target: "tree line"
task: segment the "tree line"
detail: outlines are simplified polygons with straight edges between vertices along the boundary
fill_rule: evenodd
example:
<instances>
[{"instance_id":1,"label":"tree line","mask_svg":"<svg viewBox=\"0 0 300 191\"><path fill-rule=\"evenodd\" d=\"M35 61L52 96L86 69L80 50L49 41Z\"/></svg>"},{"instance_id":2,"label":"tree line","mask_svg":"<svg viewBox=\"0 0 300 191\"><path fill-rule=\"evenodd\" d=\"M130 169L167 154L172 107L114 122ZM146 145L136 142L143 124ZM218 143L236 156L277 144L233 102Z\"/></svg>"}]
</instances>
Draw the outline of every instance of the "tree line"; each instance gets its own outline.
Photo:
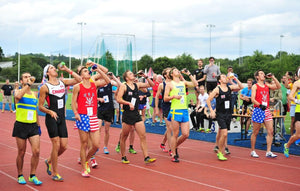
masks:
<instances>
[{"instance_id":1,"label":"tree line","mask_svg":"<svg viewBox=\"0 0 300 191\"><path fill-rule=\"evenodd\" d=\"M251 56L243 56L243 65L239 65L239 58L232 60L225 58L216 58L216 63L220 63L220 69L222 73L227 73L227 67L229 66L233 67L234 73L238 74L240 80L245 83L248 78L253 78L253 75L256 70L261 69L267 73L272 72L279 80L283 74L284 75L286 71L290 71L295 72L298 66L300 66L300 55L290 54L284 51L278 52L276 56L265 54L257 49ZM172 67L174 66L180 69L186 68L192 72L198 67L197 62L199 58L195 59L189 54L184 53L175 58L159 57L154 60L151 56L147 55L142 56L137 62L139 70L149 69L151 67L155 73L161 74L162 70L167 67ZM20 60L21 65L20 69L20 73L27 71L37 78L37 82L41 81L42 79L43 68L51 61L55 66L61 62L69 63L69 58L63 55L53 56L46 56L43 54L31 54L21 55ZM0 48L0 61L14 61L14 66L10 68L2 68L0 72L0 81L7 79L11 81L16 81L18 74L18 56L17 52L14 56L6 57L5 56L1 47ZM73 57L71 58L72 70L76 70L77 66L80 65L80 59ZM106 55L107 64L114 64L114 59L111 53L107 52ZM208 64L208 58L201 58L204 62L204 64ZM133 61L133 72L136 72L135 61ZM68 73L64 73L64 77L68 77Z\"/></svg>"}]
</instances>

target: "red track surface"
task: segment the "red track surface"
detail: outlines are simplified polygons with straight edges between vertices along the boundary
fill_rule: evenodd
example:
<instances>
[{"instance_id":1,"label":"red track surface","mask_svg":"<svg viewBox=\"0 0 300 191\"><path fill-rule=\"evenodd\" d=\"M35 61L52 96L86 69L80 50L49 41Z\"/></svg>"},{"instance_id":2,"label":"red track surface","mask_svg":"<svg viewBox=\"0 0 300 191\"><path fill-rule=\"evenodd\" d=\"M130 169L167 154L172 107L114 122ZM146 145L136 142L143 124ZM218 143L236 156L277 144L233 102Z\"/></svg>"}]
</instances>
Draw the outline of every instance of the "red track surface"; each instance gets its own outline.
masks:
<instances>
[{"instance_id":1,"label":"red track surface","mask_svg":"<svg viewBox=\"0 0 300 191\"><path fill-rule=\"evenodd\" d=\"M114 151L116 143L117 145L120 129L115 128L111 128L110 133L109 155L98 152L96 158L99 164L98 169L91 169L91 178L82 178L80 172L82 167L76 163L79 155L79 139L77 131L73 129L73 121L68 121L67 124L69 131L69 144L68 149L59 159L59 173L66 180L63 182L55 182L47 175L44 160L50 154L51 144L44 122L44 117L41 117L42 130L41 143L40 163L37 170L37 176L44 183L40 186L36 186L27 181L27 185L19 185L16 180L17 174L15 160L17 153L15 140L11 135L15 119L15 115L7 112L0 114L0 122L1 126L0 133L1 138L0 143L1 154L0 159L0 178L1 182L0 187L0 191L11 190L89 190L87 189L99 190L199 190L300 190L300 157L293 155L287 159L280 152L275 160L264 157L265 151L257 151L261 158L256 159L249 157L250 149L232 146L230 146L231 154L225 162L218 161L216 155L212 150L214 145L211 143L193 140L188 140L179 147L180 163L172 163L169 156L160 150L159 145L163 135L151 134L147 134L148 149L151 157L158 158L155 163L146 165L143 161L142 153L140 149L138 135L136 138L134 146L138 153L137 155L127 154L130 164L121 164L121 155ZM24 176L28 179L29 174L31 150L28 142L24 165ZM101 139L101 150L102 152L103 142Z\"/></svg>"}]
</instances>

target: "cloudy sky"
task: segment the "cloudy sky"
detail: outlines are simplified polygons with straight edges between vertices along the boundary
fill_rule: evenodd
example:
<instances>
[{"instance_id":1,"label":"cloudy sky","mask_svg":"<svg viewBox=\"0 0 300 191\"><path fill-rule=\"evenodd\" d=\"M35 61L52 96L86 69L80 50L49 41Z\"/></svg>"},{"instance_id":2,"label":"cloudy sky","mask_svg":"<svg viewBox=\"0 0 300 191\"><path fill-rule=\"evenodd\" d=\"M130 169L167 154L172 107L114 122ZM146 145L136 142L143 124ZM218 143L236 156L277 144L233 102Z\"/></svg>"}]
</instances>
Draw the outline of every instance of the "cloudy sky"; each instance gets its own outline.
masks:
<instances>
[{"instance_id":1,"label":"cloudy sky","mask_svg":"<svg viewBox=\"0 0 300 191\"><path fill-rule=\"evenodd\" d=\"M107 44L115 54L122 54L122 47L126 46L124 41L130 41L132 36L110 36L106 34L129 34L135 36L136 52L132 56L139 58L144 54L152 55L152 37L154 33L154 58L162 56L175 57L184 53L190 54L195 58L204 58L210 56L210 33L211 35L211 54L217 58L226 58L235 59L242 55L252 55L254 50L259 50L266 54L276 55L280 48L280 42L283 50L289 53L300 54L300 0L169 0L83 0L0 0L0 43L5 55L11 55L18 51L18 46L21 53L42 53L46 55L61 53L68 56L71 49L71 55L80 57L81 51L81 27L77 22L86 22L83 26L83 55L87 56L95 51L95 44L97 38L104 38ZM211 28L207 27L208 23L215 26ZM108 45L109 41L114 43ZM154 20L154 29L152 26Z\"/></svg>"}]
</instances>

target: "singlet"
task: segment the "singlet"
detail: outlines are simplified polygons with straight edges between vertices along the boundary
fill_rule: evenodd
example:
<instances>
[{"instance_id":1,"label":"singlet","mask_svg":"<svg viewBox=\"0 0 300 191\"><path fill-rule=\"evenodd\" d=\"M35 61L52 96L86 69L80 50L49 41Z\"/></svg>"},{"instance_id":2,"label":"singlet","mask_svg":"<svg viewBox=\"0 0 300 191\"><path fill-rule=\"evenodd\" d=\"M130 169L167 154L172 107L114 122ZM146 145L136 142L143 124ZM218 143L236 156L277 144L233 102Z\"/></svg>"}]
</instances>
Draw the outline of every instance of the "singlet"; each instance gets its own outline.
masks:
<instances>
[{"instance_id":1,"label":"singlet","mask_svg":"<svg viewBox=\"0 0 300 191\"><path fill-rule=\"evenodd\" d=\"M90 116L98 114L97 113L97 90L96 86L94 82L90 82L91 86L89 88L85 88L82 83L79 84L80 88L80 90L77 99L78 109L78 113Z\"/></svg>"},{"instance_id":2,"label":"singlet","mask_svg":"<svg viewBox=\"0 0 300 191\"><path fill-rule=\"evenodd\" d=\"M134 106L134 110L138 110L139 103L139 99L138 88L136 83L132 83L134 84L134 88L133 90L126 84L128 83L125 83L126 87L126 90L122 98L124 98L122 99L128 102L131 102ZM124 111L129 110L130 110L130 106L124 104L123 107Z\"/></svg>"},{"instance_id":3,"label":"singlet","mask_svg":"<svg viewBox=\"0 0 300 191\"><path fill-rule=\"evenodd\" d=\"M165 111L169 111L170 110L171 102L172 101L166 102L164 100L164 96L165 92L166 82L163 82L162 97L162 101L163 99L162 104L162 110Z\"/></svg>"},{"instance_id":4,"label":"singlet","mask_svg":"<svg viewBox=\"0 0 300 191\"><path fill-rule=\"evenodd\" d=\"M65 87L64 83L60 80L58 85L53 85L48 82L45 83L48 88L49 92L46 98L46 100L48 104L49 109L55 112L56 112L59 117L65 117Z\"/></svg>"},{"instance_id":5,"label":"singlet","mask_svg":"<svg viewBox=\"0 0 300 191\"><path fill-rule=\"evenodd\" d=\"M37 107L38 101L36 97L32 91L30 95L26 93L23 96L16 105L16 121L24 123L36 123L37 121Z\"/></svg>"},{"instance_id":6,"label":"singlet","mask_svg":"<svg viewBox=\"0 0 300 191\"><path fill-rule=\"evenodd\" d=\"M259 104L261 104L267 107L268 109L269 105L269 88L268 86L264 84L264 87L262 87L257 84L255 84L257 88L256 91L255 100L259 102ZM254 107L259 107L259 105L254 105Z\"/></svg>"},{"instance_id":7,"label":"singlet","mask_svg":"<svg viewBox=\"0 0 300 191\"><path fill-rule=\"evenodd\" d=\"M186 90L184 82L180 81L179 83L174 82L176 81L171 81L173 88L170 92L170 96L177 95L183 96L180 98L182 99L175 99L175 98L171 100L171 109L187 109L186 92Z\"/></svg>"},{"instance_id":8,"label":"singlet","mask_svg":"<svg viewBox=\"0 0 300 191\"><path fill-rule=\"evenodd\" d=\"M300 113L300 105L298 104L296 104L295 113ZM300 89L298 89L298 91L296 93L296 99L300 99ZM300 81L299 79L298 81Z\"/></svg>"},{"instance_id":9,"label":"singlet","mask_svg":"<svg viewBox=\"0 0 300 191\"><path fill-rule=\"evenodd\" d=\"M220 86L218 86L219 90L219 94L217 98L216 96L216 113L218 117L218 115L231 114L229 115L233 114L231 112L231 90L229 86L227 85L228 90L227 92L223 92Z\"/></svg>"},{"instance_id":10,"label":"singlet","mask_svg":"<svg viewBox=\"0 0 300 191\"><path fill-rule=\"evenodd\" d=\"M103 98L104 100L104 102L103 103L99 101L98 102L98 111L111 110L115 109L114 108L113 101L112 84L110 83L105 86L100 88L98 88L97 95L98 98Z\"/></svg>"}]
</instances>

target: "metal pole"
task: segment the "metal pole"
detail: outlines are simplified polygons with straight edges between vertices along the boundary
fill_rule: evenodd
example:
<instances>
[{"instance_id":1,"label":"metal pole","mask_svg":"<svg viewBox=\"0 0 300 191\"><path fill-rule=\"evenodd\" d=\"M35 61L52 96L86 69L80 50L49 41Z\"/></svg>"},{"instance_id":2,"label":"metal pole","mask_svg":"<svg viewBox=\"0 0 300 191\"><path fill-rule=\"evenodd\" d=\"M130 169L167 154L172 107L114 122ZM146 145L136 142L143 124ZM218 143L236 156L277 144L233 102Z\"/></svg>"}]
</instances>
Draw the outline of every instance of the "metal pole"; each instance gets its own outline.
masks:
<instances>
[{"instance_id":1,"label":"metal pole","mask_svg":"<svg viewBox=\"0 0 300 191\"><path fill-rule=\"evenodd\" d=\"M71 39L69 42L69 67L71 70ZM69 78L71 78L71 74L69 74Z\"/></svg>"},{"instance_id":2,"label":"metal pole","mask_svg":"<svg viewBox=\"0 0 300 191\"><path fill-rule=\"evenodd\" d=\"M284 36L285 35L280 35L280 62L281 64L281 60L282 46L282 39Z\"/></svg>"},{"instance_id":3,"label":"metal pole","mask_svg":"<svg viewBox=\"0 0 300 191\"><path fill-rule=\"evenodd\" d=\"M20 40L18 40L18 77L17 81L21 80L20 79Z\"/></svg>"},{"instance_id":4,"label":"metal pole","mask_svg":"<svg viewBox=\"0 0 300 191\"><path fill-rule=\"evenodd\" d=\"M83 34L82 36L83 30L83 25L86 25L86 23L82 22L80 22L76 24L79 24L81 27L81 66L83 63L83 44L82 46L83 42L82 44L83 40Z\"/></svg>"},{"instance_id":5,"label":"metal pole","mask_svg":"<svg viewBox=\"0 0 300 191\"><path fill-rule=\"evenodd\" d=\"M209 24L205 26L209 27L210 40L210 44L209 55L211 58L211 28L215 27L215 25L211 24Z\"/></svg>"}]
</instances>

